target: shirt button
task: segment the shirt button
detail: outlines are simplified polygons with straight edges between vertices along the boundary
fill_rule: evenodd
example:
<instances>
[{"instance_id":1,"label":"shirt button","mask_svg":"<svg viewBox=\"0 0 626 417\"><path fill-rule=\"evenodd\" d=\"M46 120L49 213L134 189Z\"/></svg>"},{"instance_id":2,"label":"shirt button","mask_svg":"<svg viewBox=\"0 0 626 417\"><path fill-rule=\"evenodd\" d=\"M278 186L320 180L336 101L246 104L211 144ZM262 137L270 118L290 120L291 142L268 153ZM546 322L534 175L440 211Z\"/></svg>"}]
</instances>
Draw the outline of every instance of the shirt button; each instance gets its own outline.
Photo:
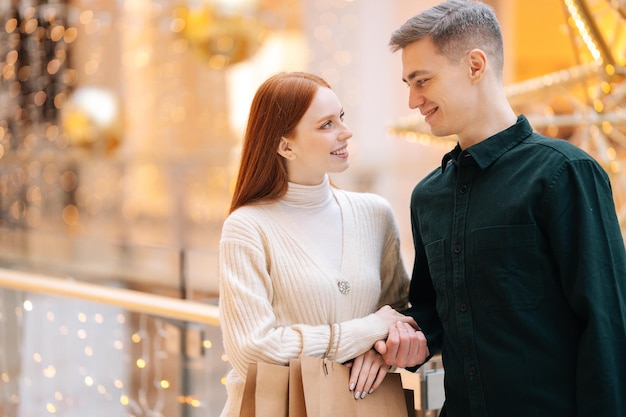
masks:
<instances>
[{"instance_id":1,"label":"shirt button","mask_svg":"<svg viewBox=\"0 0 626 417\"><path fill-rule=\"evenodd\" d=\"M459 244L456 244L453 249L453 250L455 254L459 254L461 252L462 248L463 247Z\"/></svg>"},{"instance_id":2,"label":"shirt button","mask_svg":"<svg viewBox=\"0 0 626 417\"><path fill-rule=\"evenodd\" d=\"M463 194L467 192L468 188L466 185L464 185L460 187L459 190L460 193Z\"/></svg>"},{"instance_id":3,"label":"shirt button","mask_svg":"<svg viewBox=\"0 0 626 417\"><path fill-rule=\"evenodd\" d=\"M474 377L476 374L476 368L472 366L468 370L468 374L470 377Z\"/></svg>"},{"instance_id":4,"label":"shirt button","mask_svg":"<svg viewBox=\"0 0 626 417\"><path fill-rule=\"evenodd\" d=\"M467 304L463 303L461 305L460 303L459 309L461 312L465 312L469 309L468 308Z\"/></svg>"}]
</instances>

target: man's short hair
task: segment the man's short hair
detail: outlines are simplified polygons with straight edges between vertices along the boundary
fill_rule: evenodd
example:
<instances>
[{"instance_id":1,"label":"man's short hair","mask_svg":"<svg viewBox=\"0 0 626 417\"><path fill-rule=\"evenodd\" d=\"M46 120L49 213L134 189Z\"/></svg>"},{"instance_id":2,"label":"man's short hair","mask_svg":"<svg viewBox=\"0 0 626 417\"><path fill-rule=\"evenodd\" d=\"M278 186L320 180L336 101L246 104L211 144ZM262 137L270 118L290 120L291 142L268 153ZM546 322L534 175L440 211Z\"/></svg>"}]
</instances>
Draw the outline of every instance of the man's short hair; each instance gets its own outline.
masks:
<instances>
[{"instance_id":1,"label":"man's short hair","mask_svg":"<svg viewBox=\"0 0 626 417\"><path fill-rule=\"evenodd\" d=\"M496 74L501 75L503 64L503 43L501 29L493 8L485 3L475 0L447 0L420 13L409 19L399 28L393 32L389 43L392 53L404 48L408 45L423 38L430 38L438 52L452 60L457 60L473 49L482 49L492 61Z\"/></svg>"}]
</instances>

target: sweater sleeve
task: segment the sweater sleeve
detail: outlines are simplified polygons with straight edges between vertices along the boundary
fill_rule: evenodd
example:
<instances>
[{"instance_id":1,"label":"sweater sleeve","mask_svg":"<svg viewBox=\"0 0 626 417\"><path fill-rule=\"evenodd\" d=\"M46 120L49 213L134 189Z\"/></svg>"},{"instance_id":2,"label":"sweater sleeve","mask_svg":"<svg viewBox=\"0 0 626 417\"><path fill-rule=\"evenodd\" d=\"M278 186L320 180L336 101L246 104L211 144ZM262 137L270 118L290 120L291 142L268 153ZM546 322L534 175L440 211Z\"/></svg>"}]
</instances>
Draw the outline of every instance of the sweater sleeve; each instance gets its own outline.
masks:
<instances>
[{"instance_id":1,"label":"sweater sleeve","mask_svg":"<svg viewBox=\"0 0 626 417\"><path fill-rule=\"evenodd\" d=\"M400 311L405 310L408 306L408 296L409 280L407 272L401 256L401 248L398 227L391 207L388 203L384 205L384 212L382 216L385 222L385 232L383 253L381 265L381 295L378 307L389 305L393 308Z\"/></svg>"}]
</instances>

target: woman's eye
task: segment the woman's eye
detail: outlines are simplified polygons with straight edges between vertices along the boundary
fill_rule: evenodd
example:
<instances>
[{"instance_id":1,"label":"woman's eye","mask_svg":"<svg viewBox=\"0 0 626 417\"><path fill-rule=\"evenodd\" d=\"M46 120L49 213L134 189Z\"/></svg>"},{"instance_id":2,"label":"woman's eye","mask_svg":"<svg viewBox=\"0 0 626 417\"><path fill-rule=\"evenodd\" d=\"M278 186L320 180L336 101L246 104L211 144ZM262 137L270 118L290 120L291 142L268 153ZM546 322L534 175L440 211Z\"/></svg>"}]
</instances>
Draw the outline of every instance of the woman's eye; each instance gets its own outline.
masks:
<instances>
[{"instance_id":1,"label":"woman's eye","mask_svg":"<svg viewBox=\"0 0 626 417\"><path fill-rule=\"evenodd\" d=\"M322 125L322 128L326 128L331 127L329 126L333 123L330 121L328 121Z\"/></svg>"},{"instance_id":2,"label":"woman's eye","mask_svg":"<svg viewBox=\"0 0 626 417\"><path fill-rule=\"evenodd\" d=\"M345 114L343 111L340 115L340 120L343 121L344 121Z\"/></svg>"}]
</instances>

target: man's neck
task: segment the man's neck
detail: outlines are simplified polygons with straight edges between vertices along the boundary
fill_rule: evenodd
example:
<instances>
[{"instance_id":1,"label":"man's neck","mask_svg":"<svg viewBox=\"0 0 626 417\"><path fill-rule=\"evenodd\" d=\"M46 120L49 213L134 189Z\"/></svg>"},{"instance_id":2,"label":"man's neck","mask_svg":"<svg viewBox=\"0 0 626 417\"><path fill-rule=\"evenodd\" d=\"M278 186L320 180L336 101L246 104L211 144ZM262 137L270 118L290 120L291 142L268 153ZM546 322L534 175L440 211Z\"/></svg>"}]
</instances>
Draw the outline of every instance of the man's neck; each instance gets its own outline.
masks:
<instances>
[{"instance_id":1,"label":"man's neck","mask_svg":"<svg viewBox=\"0 0 626 417\"><path fill-rule=\"evenodd\" d=\"M486 109L482 109L479 117L472 126L475 127L465 132L458 135L459 143L462 149L466 149L514 125L517 121L517 116L510 105L503 93L500 97L485 98L484 103L491 103Z\"/></svg>"}]
</instances>

